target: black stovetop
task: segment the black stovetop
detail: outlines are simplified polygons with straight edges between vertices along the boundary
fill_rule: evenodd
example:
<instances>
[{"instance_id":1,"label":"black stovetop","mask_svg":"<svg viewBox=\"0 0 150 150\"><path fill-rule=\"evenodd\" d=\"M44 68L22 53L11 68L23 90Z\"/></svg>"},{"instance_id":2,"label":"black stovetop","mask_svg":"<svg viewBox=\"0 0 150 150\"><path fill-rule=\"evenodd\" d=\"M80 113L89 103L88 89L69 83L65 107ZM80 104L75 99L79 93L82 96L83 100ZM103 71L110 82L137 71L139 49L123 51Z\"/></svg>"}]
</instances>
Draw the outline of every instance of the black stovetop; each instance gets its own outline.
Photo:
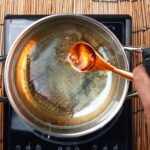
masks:
<instances>
[{"instance_id":1,"label":"black stovetop","mask_svg":"<svg viewBox=\"0 0 150 150\"><path fill-rule=\"evenodd\" d=\"M128 150L132 149L132 134L131 130L132 126L131 117L131 101L126 101L122 109L114 119L110 123L100 130L91 134L82 137L76 138L72 138L66 139L53 137L49 135L43 134L35 130L29 126L20 118L18 116L13 110L9 104L4 105L5 112L4 113L5 117L4 124L4 150L86 150ZM131 29L132 31L131 24L132 20L131 20L130 16L124 15L87 15L101 22L107 26L118 38L122 44L127 45L131 45ZM14 16L9 15L5 17L4 32L4 54L7 54L13 42L20 33L24 29L29 25L35 21L45 16ZM130 65L131 65L131 56L127 53Z\"/></svg>"}]
</instances>

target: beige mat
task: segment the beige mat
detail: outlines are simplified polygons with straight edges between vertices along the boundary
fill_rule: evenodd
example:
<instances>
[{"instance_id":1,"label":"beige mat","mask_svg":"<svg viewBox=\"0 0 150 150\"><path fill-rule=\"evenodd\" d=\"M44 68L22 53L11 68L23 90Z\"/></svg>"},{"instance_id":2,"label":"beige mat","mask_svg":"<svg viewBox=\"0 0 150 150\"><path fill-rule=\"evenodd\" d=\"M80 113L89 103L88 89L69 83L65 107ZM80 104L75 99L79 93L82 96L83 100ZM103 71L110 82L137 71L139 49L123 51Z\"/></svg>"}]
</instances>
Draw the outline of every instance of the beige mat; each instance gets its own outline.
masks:
<instances>
[{"instance_id":1,"label":"beige mat","mask_svg":"<svg viewBox=\"0 0 150 150\"><path fill-rule=\"evenodd\" d=\"M94 2L91 0L0 0L0 49L2 52L3 31L4 17L8 14L51 14L68 13L91 14L130 14L133 19L133 45L137 46L138 45L146 45L150 46L150 0L127 0L115 2ZM138 112L133 114L133 129L132 127L133 133L133 150L150 150L150 143L145 122L145 118L143 112L137 110L143 110L139 99L133 101L133 112ZM3 148L3 111L3 104L0 104L0 150L4 149ZM134 60L133 66L139 61L141 60L141 56L135 55L133 56ZM3 90L2 85L2 74L0 77L0 93L1 95Z\"/></svg>"}]
</instances>

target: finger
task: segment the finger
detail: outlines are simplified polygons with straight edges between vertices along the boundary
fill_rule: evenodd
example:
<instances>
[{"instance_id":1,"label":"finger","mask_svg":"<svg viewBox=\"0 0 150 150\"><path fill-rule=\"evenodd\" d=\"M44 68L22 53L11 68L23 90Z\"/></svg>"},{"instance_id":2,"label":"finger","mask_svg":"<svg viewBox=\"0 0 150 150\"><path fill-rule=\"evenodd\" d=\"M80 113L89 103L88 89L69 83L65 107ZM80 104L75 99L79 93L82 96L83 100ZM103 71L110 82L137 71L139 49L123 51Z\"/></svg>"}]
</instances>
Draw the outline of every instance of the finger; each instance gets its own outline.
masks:
<instances>
[{"instance_id":1,"label":"finger","mask_svg":"<svg viewBox=\"0 0 150 150\"><path fill-rule=\"evenodd\" d=\"M138 66L133 70L133 79L135 86L136 90L140 93L139 94L142 92L143 93L146 89L146 87L148 91L150 89L149 85L150 87L150 79L143 65L142 64Z\"/></svg>"},{"instance_id":2,"label":"finger","mask_svg":"<svg viewBox=\"0 0 150 150\"><path fill-rule=\"evenodd\" d=\"M143 65L142 64L138 66L133 70L133 79L136 91L137 91L144 107L145 111L145 113L148 113L149 115L147 116L150 116L150 77L148 75Z\"/></svg>"}]
</instances>

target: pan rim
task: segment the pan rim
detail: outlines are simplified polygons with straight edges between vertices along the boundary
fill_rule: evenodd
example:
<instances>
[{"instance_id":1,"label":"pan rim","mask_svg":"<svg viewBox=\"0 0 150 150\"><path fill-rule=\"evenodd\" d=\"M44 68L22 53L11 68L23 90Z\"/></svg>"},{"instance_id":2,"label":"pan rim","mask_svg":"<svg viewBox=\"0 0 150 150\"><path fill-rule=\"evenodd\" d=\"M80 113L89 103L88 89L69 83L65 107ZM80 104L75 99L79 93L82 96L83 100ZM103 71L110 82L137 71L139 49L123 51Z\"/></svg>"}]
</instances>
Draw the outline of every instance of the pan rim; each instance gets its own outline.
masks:
<instances>
[{"instance_id":1,"label":"pan rim","mask_svg":"<svg viewBox=\"0 0 150 150\"><path fill-rule=\"evenodd\" d=\"M14 109L20 117L32 126L38 130L44 132L44 133L48 133L48 131L44 130L32 123L23 115L14 102L13 98L10 92L9 79L9 71L8 73L9 66L10 62L11 64L11 59L14 52L15 52L15 48L27 33L28 32L32 30L32 28L34 28L40 24L44 21L46 21L52 18L66 17L78 17L84 20L91 22L98 26L100 26L105 30L103 31L109 32L110 36L112 36L117 44L122 50L122 54L123 53L125 57L124 57L126 65L127 68L125 69L129 70L129 66L125 52L123 51L123 47L119 41L111 31L102 24L93 19L89 17L77 14L57 14L55 15L47 16L41 19L40 19L32 24L24 30L14 42L9 51L8 56L6 60L4 71L4 83L9 101L13 107ZM76 137L84 135L95 131L98 129L103 127L114 118L121 108L124 102L127 92L129 84L129 83L126 79L125 84L125 86L124 91L117 107L118 108L114 110L114 113L101 123L98 125L87 130L80 132L76 133L64 134L56 133L52 133L50 130L49 133L54 136L69 137Z\"/></svg>"}]
</instances>

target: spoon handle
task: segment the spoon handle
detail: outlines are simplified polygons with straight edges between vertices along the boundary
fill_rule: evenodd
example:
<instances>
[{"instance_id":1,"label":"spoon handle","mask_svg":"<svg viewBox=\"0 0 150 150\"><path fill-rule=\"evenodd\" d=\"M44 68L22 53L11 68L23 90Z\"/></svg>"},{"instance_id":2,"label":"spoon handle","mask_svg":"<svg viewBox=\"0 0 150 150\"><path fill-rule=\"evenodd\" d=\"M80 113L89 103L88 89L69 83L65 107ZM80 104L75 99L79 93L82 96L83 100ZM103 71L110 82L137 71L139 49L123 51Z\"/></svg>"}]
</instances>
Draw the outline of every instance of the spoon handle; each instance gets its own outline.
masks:
<instances>
[{"instance_id":1,"label":"spoon handle","mask_svg":"<svg viewBox=\"0 0 150 150\"><path fill-rule=\"evenodd\" d=\"M133 74L130 72L126 71L116 68L115 68L111 71L119 75L132 81L133 79Z\"/></svg>"}]
</instances>

